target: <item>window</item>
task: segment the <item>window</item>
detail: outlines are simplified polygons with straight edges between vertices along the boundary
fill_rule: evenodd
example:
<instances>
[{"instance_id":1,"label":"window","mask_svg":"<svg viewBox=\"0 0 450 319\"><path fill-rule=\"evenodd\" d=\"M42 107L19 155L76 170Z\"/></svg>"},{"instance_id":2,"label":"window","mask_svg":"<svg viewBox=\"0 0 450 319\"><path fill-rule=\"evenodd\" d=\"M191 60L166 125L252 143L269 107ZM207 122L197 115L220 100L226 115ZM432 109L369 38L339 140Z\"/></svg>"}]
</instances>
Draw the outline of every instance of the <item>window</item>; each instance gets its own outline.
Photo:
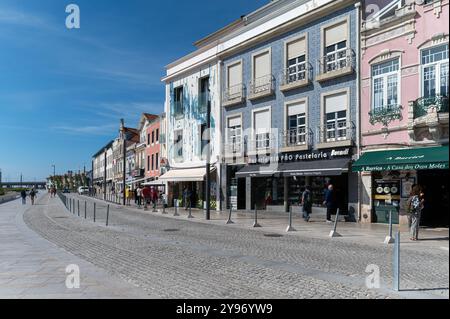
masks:
<instances>
[{"instance_id":1,"label":"window","mask_svg":"<svg viewBox=\"0 0 450 319\"><path fill-rule=\"evenodd\" d=\"M346 91L345 93L334 94L329 96L325 97L325 134L326 142L330 142L342 140L347 140L347 113L348 99Z\"/></svg>"},{"instance_id":2,"label":"window","mask_svg":"<svg viewBox=\"0 0 450 319\"><path fill-rule=\"evenodd\" d=\"M160 134L159 129L156 129L156 142L159 142Z\"/></svg>"},{"instance_id":3,"label":"window","mask_svg":"<svg viewBox=\"0 0 450 319\"><path fill-rule=\"evenodd\" d=\"M304 102L288 105L288 123L287 142L288 146L302 145L307 143L306 142L306 103Z\"/></svg>"},{"instance_id":4,"label":"window","mask_svg":"<svg viewBox=\"0 0 450 319\"><path fill-rule=\"evenodd\" d=\"M151 157L151 171L154 171L154 163L155 157L154 159L154 154L152 154Z\"/></svg>"},{"instance_id":5,"label":"window","mask_svg":"<svg viewBox=\"0 0 450 319\"><path fill-rule=\"evenodd\" d=\"M184 111L183 106L183 87L179 87L174 89L174 115L177 116L183 115Z\"/></svg>"},{"instance_id":6,"label":"window","mask_svg":"<svg viewBox=\"0 0 450 319\"><path fill-rule=\"evenodd\" d=\"M229 118L228 121L228 142L227 140L228 147L227 151L233 153L233 154L242 152L241 151L242 139L242 128L241 117L236 117L232 118Z\"/></svg>"},{"instance_id":7,"label":"window","mask_svg":"<svg viewBox=\"0 0 450 319\"><path fill-rule=\"evenodd\" d=\"M147 134L147 145L150 145L151 144L150 135L151 134Z\"/></svg>"},{"instance_id":8,"label":"window","mask_svg":"<svg viewBox=\"0 0 450 319\"><path fill-rule=\"evenodd\" d=\"M348 66L348 54L347 47L348 43L347 35L348 31L347 22L344 22L337 25L325 29L325 51L324 72L329 72L337 70L344 68Z\"/></svg>"},{"instance_id":9,"label":"window","mask_svg":"<svg viewBox=\"0 0 450 319\"><path fill-rule=\"evenodd\" d=\"M179 159L183 158L183 131L181 130L177 130L179 131L175 131L175 157Z\"/></svg>"},{"instance_id":10,"label":"window","mask_svg":"<svg viewBox=\"0 0 450 319\"><path fill-rule=\"evenodd\" d=\"M306 72L306 38L300 39L287 44L287 64L286 77L287 83L292 83L298 81L305 80L307 75Z\"/></svg>"},{"instance_id":11,"label":"window","mask_svg":"<svg viewBox=\"0 0 450 319\"><path fill-rule=\"evenodd\" d=\"M241 98L243 94L242 89L242 63L240 62L228 66L227 71L228 76L227 83L227 93L226 91L227 96L225 97L229 100L232 100L237 98Z\"/></svg>"},{"instance_id":12,"label":"window","mask_svg":"<svg viewBox=\"0 0 450 319\"><path fill-rule=\"evenodd\" d=\"M270 148L270 137L271 119L270 110L267 110L255 112L254 115L254 126L256 143L256 149L258 150Z\"/></svg>"},{"instance_id":13,"label":"window","mask_svg":"<svg viewBox=\"0 0 450 319\"><path fill-rule=\"evenodd\" d=\"M151 136L151 141L153 145L155 141L155 133L156 132L152 131Z\"/></svg>"},{"instance_id":14,"label":"window","mask_svg":"<svg viewBox=\"0 0 450 319\"><path fill-rule=\"evenodd\" d=\"M205 77L205 78L200 79L200 83L199 87L200 89L198 101L199 105L199 112L202 113L206 113L209 101L209 77Z\"/></svg>"},{"instance_id":15,"label":"window","mask_svg":"<svg viewBox=\"0 0 450 319\"><path fill-rule=\"evenodd\" d=\"M449 85L448 80L449 72L449 51L448 44L447 44L436 47L427 49L421 51L422 73L422 96L425 98L431 98L437 95L448 96L449 92Z\"/></svg>"},{"instance_id":16,"label":"window","mask_svg":"<svg viewBox=\"0 0 450 319\"><path fill-rule=\"evenodd\" d=\"M399 103L398 96L399 98L399 83L400 79L399 64L399 59L389 61L372 66L372 90L373 94L372 101L372 109L391 108L397 106Z\"/></svg>"},{"instance_id":17,"label":"window","mask_svg":"<svg viewBox=\"0 0 450 319\"><path fill-rule=\"evenodd\" d=\"M147 156L147 171L150 171L150 156Z\"/></svg>"},{"instance_id":18,"label":"window","mask_svg":"<svg viewBox=\"0 0 450 319\"><path fill-rule=\"evenodd\" d=\"M155 170L159 170L159 153L156 153L155 158Z\"/></svg>"},{"instance_id":19,"label":"window","mask_svg":"<svg viewBox=\"0 0 450 319\"><path fill-rule=\"evenodd\" d=\"M264 52L253 56L253 71L252 90L252 94L257 94L263 92L269 91L272 87L271 85L272 81L271 73L271 55L269 50Z\"/></svg>"}]
</instances>

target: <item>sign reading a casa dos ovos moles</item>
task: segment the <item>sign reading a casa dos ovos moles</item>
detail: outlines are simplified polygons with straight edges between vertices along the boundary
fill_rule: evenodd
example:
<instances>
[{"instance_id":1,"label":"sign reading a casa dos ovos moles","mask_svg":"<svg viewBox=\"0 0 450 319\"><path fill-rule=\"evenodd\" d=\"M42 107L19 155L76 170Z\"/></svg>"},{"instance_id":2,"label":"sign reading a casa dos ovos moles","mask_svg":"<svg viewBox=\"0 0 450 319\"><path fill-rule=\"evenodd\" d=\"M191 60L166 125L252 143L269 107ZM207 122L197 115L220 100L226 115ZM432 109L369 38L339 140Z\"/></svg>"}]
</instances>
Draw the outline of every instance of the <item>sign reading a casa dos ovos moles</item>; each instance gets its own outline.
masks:
<instances>
[{"instance_id":1,"label":"sign reading a casa dos ovos moles","mask_svg":"<svg viewBox=\"0 0 450 319\"><path fill-rule=\"evenodd\" d=\"M248 163L251 164L260 164L279 163L300 162L322 160L329 160L329 159L350 157L352 156L352 152L351 148L346 148L342 149L333 149L317 151L299 152L282 153L270 155L259 155L250 157Z\"/></svg>"},{"instance_id":2,"label":"sign reading a casa dos ovos moles","mask_svg":"<svg viewBox=\"0 0 450 319\"><path fill-rule=\"evenodd\" d=\"M370 172L373 171L397 171L420 170L431 170L435 169L440 170L449 168L448 163L422 163L418 164L403 164L381 165L376 165L366 166L362 167L362 171Z\"/></svg>"}]
</instances>

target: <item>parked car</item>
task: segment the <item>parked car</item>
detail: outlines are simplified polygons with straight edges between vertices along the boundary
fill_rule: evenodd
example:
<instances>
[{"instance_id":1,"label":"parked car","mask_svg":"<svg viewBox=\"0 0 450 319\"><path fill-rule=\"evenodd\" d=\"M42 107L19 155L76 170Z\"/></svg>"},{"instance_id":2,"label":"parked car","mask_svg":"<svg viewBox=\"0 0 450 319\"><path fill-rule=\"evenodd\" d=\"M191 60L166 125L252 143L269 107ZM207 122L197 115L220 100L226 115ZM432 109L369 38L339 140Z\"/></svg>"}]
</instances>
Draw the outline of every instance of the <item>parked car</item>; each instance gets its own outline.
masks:
<instances>
[{"instance_id":1,"label":"parked car","mask_svg":"<svg viewBox=\"0 0 450 319\"><path fill-rule=\"evenodd\" d=\"M63 193L70 193L70 190L68 188L64 188L63 191Z\"/></svg>"},{"instance_id":2,"label":"parked car","mask_svg":"<svg viewBox=\"0 0 450 319\"><path fill-rule=\"evenodd\" d=\"M84 195L89 194L89 187L86 187L82 186L78 188L78 194L80 195Z\"/></svg>"}]
</instances>

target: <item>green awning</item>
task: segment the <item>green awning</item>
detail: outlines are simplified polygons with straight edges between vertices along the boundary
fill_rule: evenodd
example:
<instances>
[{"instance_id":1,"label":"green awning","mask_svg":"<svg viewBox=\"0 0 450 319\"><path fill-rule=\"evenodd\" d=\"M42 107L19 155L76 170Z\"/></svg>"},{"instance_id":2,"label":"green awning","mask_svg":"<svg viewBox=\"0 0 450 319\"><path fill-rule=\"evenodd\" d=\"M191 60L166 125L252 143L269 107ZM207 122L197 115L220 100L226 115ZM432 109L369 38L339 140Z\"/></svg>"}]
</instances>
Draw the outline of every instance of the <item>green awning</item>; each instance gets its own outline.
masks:
<instances>
[{"instance_id":1,"label":"green awning","mask_svg":"<svg viewBox=\"0 0 450 319\"><path fill-rule=\"evenodd\" d=\"M443 169L449 169L449 146L443 146L441 147L432 147L397 150L390 150L374 152L367 152L357 161L353 165L353 172L372 171L399 170L420 170Z\"/></svg>"}]
</instances>

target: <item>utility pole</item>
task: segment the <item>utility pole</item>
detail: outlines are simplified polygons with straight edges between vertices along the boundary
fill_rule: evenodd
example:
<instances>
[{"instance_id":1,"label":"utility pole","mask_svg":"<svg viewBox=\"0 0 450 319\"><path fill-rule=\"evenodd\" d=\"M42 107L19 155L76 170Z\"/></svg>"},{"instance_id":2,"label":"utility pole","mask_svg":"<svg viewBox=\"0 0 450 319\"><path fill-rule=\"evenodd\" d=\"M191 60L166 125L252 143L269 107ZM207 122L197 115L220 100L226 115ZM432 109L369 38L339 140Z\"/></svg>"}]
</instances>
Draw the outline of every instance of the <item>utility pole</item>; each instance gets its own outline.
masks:
<instances>
[{"instance_id":1,"label":"utility pole","mask_svg":"<svg viewBox=\"0 0 450 319\"><path fill-rule=\"evenodd\" d=\"M123 163L123 190L122 188L123 194L123 204L125 207L126 203L126 199L125 195L126 195L125 189L126 181L126 150L127 148L126 143L126 139L125 128L124 119L121 119L121 131L123 146L123 159L122 157Z\"/></svg>"},{"instance_id":2,"label":"utility pole","mask_svg":"<svg viewBox=\"0 0 450 319\"><path fill-rule=\"evenodd\" d=\"M211 126L211 106L209 92L209 86L208 88L207 106L206 127L207 125L206 132L207 145L206 148L206 181L205 189L206 211L206 220L210 220L211 202L210 204L211 196L210 192L211 190L211 181L210 177L211 163L211 155L210 148L211 136L210 132Z\"/></svg>"}]
</instances>

